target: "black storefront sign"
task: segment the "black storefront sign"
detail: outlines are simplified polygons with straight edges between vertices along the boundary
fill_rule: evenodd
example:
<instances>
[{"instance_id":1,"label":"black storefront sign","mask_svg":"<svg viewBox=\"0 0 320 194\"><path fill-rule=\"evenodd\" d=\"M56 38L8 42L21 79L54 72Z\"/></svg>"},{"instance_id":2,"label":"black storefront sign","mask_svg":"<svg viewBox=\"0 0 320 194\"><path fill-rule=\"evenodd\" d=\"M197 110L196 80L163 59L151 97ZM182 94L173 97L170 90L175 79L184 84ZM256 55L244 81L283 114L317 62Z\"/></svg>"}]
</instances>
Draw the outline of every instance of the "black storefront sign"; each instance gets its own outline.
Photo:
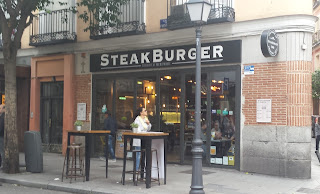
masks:
<instances>
[{"instance_id":1,"label":"black storefront sign","mask_svg":"<svg viewBox=\"0 0 320 194\"><path fill-rule=\"evenodd\" d=\"M260 42L261 46L261 50L264 56L267 57L274 57L278 54L279 50L279 39L277 33L273 29L271 30L264 30L261 35L261 40Z\"/></svg>"},{"instance_id":2,"label":"black storefront sign","mask_svg":"<svg viewBox=\"0 0 320 194\"><path fill-rule=\"evenodd\" d=\"M186 46L182 46L163 48L148 49L135 51L128 51L113 53L94 54L90 55L90 72L95 72L120 69L139 68L168 67L172 66L195 65L196 53L195 45L188 45ZM229 41L209 43L203 43L201 47L201 64L216 64L237 63L241 63L241 40L235 40L233 41Z\"/></svg>"}]
</instances>

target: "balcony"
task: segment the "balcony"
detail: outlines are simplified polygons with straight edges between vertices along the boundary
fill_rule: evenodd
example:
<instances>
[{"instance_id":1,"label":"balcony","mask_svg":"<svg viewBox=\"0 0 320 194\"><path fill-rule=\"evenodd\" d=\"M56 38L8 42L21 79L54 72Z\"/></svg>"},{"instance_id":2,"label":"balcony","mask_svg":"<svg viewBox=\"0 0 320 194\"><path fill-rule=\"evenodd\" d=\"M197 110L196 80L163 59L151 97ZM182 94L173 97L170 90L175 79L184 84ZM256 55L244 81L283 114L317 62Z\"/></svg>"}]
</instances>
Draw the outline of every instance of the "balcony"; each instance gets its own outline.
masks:
<instances>
[{"instance_id":1,"label":"balcony","mask_svg":"<svg viewBox=\"0 0 320 194\"><path fill-rule=\"evenodd\" d=\"M76 15L71 11L67 9L61 9L63 10L58 10L50 12L40 13L33 18L33 22L30 29L30 41L29 45L32 46L50 45L64 43L75 42L77 38L75 28L75 19Z\"/></svg>"},{"instance_id":2,"label":"balcony","mask_svg":"<svg viewBox=\"0 0 320 194\"><path fill-rule=\"evenodd\" d=\"M95 19L90 21L93 27L93 28L90 32L90 38L95 40L100 39L107 38L124 36L142 34L146 33L145 30L144 14L145 4L145 0L129 0L126 4L121 6L120 9L121 14L117 17L119 21L114 24L112 24L105 22L96 23Z\"/></svg>"},{"instance_id":3,"label":"balcony","mask_svg":"<svg viewBox=\"0 0 320 194\"><path fill-rule=\"evenodd\" d=\"M192 27L193 25L190 19L188 11L186 5L187 0L169 0L167 6L168 10L167 23L167 28L170 30L180 29L183 28ZM232 7L232 0L209 0L209 1L212 5L211 11L209 15L207 23L210 24L228 22L234 22L235 20L235 13L233 8Z\"/></svg>"},{"instance_id":4,"label":"balcony","mask_svg":"<svg viewBox=\"0 0 320 194\"><path fill-rule=\"evenodd\" d=\"M315 47L319 45L320 43L320 31L317 31L317 32L313 34L312 40L312 44L314 48Z\"/></svg>"}]
</instances>

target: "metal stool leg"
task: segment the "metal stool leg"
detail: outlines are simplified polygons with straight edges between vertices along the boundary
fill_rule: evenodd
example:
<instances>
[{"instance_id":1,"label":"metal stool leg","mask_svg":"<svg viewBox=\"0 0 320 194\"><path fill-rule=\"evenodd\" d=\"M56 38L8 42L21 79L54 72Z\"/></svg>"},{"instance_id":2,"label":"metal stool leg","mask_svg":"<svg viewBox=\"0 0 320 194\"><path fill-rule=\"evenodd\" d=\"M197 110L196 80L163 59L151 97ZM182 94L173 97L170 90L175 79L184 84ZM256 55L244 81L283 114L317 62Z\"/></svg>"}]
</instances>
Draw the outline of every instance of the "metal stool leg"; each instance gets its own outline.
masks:
<instances>
[{"instance_id":1,"label":"metal stool leg","mask_svg":"<svg viewBox=\"0 0 320 194\"><path fill-rule=\"evenodd\" d=\"M160 185L160 179L159 176L160 178L159 173L159 168L158 159L157 150L155 150L156 156L157 167L158 179L159 187Z\"/></svg>"},{"instance_id":2,"label":"metal stool leg","mask_svg":"<svg viewBox=\"0 0 320 194\"><path fill-rule=\"evenodd\" d=\"M65 155L64 164L63 164L62 177L61 177L61 181L63 182L63 177L64 177L64 171L66 167L67 154ZM67 148L68 149L68 148ZM66 153L67 153L67 152Z\"/></svg>"}]
</instances>

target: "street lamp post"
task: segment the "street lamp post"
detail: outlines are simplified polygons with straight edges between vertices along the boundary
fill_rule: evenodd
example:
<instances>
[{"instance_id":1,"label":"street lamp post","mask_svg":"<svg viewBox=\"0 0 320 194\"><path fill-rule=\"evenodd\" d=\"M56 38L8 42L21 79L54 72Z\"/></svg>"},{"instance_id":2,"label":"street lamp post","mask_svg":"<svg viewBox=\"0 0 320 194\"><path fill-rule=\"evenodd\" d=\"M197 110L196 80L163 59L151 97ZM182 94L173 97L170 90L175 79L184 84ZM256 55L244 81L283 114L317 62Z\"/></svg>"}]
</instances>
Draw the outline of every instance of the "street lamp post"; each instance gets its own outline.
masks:
<instances>
[{"instance_id":1,"label":"street lamp post","mask_svg":"<svg viewBox=\"0 0 320 194\"><path fill-rule=\"evenodd\" d=\"M202 155L203 151L202 146L203 142L200 137L201 131L200 118L201 120L201 93L200 89L201 85L201 40L202 24L206 22L208 18L211 8L211 4L206 0L188 0L187 6L191 21L196 23L196 77L195 100L195 127L194 136L192 144L192 149L191 151L193 155L192 174L192 180L190 194L196 194L205 193L203 189L202 168Z\"/></svg>"}]
</instances>

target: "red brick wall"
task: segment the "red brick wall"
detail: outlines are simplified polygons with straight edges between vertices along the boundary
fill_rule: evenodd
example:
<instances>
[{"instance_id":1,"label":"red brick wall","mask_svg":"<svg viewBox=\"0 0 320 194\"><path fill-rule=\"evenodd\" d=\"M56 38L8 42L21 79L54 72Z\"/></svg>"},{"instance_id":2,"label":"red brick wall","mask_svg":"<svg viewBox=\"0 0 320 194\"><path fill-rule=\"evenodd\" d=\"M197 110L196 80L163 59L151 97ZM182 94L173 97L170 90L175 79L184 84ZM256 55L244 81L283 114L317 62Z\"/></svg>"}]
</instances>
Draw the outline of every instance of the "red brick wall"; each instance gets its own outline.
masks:
<instances>
[{"instance_id":1,"label":"red brick wall","mask_svg":"<svg viewBox=\"0 0 320 194\"><path fill-rule=\"evenodd\" d=\"M245 120L245 125L277 125L300 126L310 126L310 117L312 109L311 86L311 76L312 62L296 61L294 62L273 63L253 64L245 64L248 65L254 65L254 75L243 75L242 86L242 94L244 98L244 102L242 110ZM272 123L256 123L256 99L272 99Z\"/></svg>"},{"instance_id":2,"label":"red brick wall","mask_svg":"<svg viewBox=\"0 0 320 194\"><path fill-rule=\"evenodd\" d=\"M287 126L311 126L312 104L312 62L296 61L291 62L287 62L288 98L288 105L287 103L288 111L288 117Z\"/></svg>"},{"instance_id":3,"label":"red brick wall","mask_svg":"<svg viewBox=\"0 0 320 194\"><path fill-rule=\"evenodd\" d=\"M91 75L89 74L87 75L75 75L74 81L75 97L75 106L74 122L77 118L77 103L86 103L86 122L89 122L89 115L91 108Z\"/></svg>"}]
</instances>

